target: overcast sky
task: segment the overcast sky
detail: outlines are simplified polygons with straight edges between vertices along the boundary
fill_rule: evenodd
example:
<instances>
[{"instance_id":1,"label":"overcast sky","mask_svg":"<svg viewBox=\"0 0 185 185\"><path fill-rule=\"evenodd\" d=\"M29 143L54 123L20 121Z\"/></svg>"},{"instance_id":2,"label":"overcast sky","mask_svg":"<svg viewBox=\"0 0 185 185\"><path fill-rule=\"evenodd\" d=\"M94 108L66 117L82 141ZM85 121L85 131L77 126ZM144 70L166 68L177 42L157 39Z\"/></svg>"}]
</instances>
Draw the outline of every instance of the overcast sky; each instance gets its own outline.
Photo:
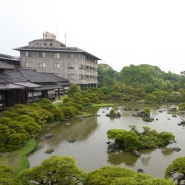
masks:
<instances>
[{"instance_id":1,"label":"overcast sky","mask_svg":"<svg viewBox=\"0 0 185 185\"><path fill-rule=\"evenodd\" d=\"M1 4L0 17L0 53L7 54L15 56L19 56L19 52L12 49L27 45L29 41L42 38L42 34L46 31L54 33L59 41L65 43L65 33L66 35L66 45L80 48L100 58L99 63L105 63L112 67L115 71L120 71L124 66L144 64L148 64L160 67L160 69L166 72L170 71L179 75L181 71L185 71L185 0L0 0Z\"/></svg>"}]
</instances>

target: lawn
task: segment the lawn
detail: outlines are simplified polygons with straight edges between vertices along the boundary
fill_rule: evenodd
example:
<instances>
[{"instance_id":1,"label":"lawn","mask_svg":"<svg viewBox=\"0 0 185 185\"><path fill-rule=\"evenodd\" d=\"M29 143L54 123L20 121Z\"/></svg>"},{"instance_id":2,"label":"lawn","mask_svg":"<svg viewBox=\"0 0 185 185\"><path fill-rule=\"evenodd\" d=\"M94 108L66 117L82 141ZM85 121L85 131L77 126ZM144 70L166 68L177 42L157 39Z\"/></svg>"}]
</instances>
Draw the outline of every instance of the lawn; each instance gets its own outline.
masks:
<instances>
[{"instance_id":1,"label":"lawn","mask_svg":"<svg viewBox=\"0 0 185 185\"><path fill-rule=\"evenodd\" d=\"M11 152L6 152L1 155L0 160L0 165L3 165L8 166L12 168L15 175L18 175L20 171L21 171L29 167L29 162L26 157L27 157L28 154L35 148L36 144L35 140L33 139L29 139L24 146L18 150Z\"/></svg>"}]
</instances>

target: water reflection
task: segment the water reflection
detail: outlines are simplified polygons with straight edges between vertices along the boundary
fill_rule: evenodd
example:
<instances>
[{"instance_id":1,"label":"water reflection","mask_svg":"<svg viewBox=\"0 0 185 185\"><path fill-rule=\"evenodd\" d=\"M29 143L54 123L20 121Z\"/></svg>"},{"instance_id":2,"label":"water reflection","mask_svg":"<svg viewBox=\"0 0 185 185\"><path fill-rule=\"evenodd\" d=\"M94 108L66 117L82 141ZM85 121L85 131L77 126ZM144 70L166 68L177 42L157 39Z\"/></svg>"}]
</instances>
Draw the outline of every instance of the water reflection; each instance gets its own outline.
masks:
<instances>
[{"instance_id":1,"label":"water reflection","mask_svg":"<svg viewBox=\"0 0 185 185\"><path fill-rule=\"evenodd\" d=\"M173 154L173 150L171 148L165 147L167 148L163 148L161 151L163 155L169 155Z\"/></svg>"},{"instance_id":2,"label":"water reflection","mask_svg":"<svg viewBox=\"0 0 185 185\"><path fill-rule=\"evenodd\" d=\"M123 152L121 149L120 151L118 150L113 152L112 152L108 154L108 160L107 160L110 164L114 165L118 165L123 163L127 166L134 166L134 165L139 158L133 155L128 152Z\"/></svg>"}]
</instances>

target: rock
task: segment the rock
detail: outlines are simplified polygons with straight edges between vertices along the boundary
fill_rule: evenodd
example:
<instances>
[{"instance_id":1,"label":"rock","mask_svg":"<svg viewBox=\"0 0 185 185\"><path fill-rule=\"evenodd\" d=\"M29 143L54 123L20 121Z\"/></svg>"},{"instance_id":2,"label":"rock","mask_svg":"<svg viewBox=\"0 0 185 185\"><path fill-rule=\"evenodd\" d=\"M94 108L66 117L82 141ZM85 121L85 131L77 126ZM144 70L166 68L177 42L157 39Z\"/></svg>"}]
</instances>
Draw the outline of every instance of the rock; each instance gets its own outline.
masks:
<instances>
[{"instance_id":1,"label":"rock","mask_svg":"<svg viewBox=\"0 0 185 185\"><path fill-rule=\"evenodd\" d=\"M136 172L144 173L144 170L140 168L136 170L138 171Z\"/></svg>"},{"instance_id":2,"label":"rock","mask_svg":"<svg viewBox=\"0 0 185 185\"><path fill-rule=\"evenodd\" d=\"M137 157L140 157L141 154L136 150L133 150L132 153L134 155Z\"/></svg>"},{"instance_id":3,"label":"rock","mask_svg":"<svg viewBox=\"0 0 185 185\"><path fill-rule=\"evenodd\" d=\"M67 122L69 123L64 124L67 126L71 125L71 123Z\"/></svg>"},{"instance_id":4,"label":"rock","mask_svg":"<svg viewBox=\"0 0 185 185\"><path fill-rule=\"evenodd\" d=\"M178 125L185 125L185 121L181 121Z\"/></svg>"},{"instance_id":5,"label":"rock","mask_svg":"<svg viewBox=\"0 0 185 185\"><path fill-rule=\"evenodd\" d=\"M121 113L118 111L117 113L113 114L109 113L105 115L108 117L112 117L117 118L121 117Z\"/></svg>"},{"instance_id":6,"label":"rock","mask_svg":"<svg viewBox=\"0 0 185 185\"><path fill-rule=\"evenodd\" d=\"M178 152L182 149L179 147L173 147L172 150Z\"/></svg>"},{"instance_id":7,"label":"rock","mask_svg":"<svg viewBox=\"0 0 185 185\"><path fill-rule=\"evenodd\" d=\"M47 154L49 154L55 151L53 149L49 149L44 152Z\"/></svg>"},{"instance_id":8,"label":"rock","mask_svg":"<svg viewBox=\"0 0 185 185\"><path fill-rule=\"evenodd\" d=\"M40 138L43 140L49 139L50 138L54 136L54 134L53 133L49 133L44 135Z\"/></svg>"},{"instance_id":9,"label":"rock","mask_svg":"<svg viewBox=\"0 0 185 185\"><path fill-rule=\"evenodd\" d=\"M143 121L150 122L152 122L154 119L155 118L147 117L143 117Z\"/></svg>"},{"instance_id":10,"label":"rock","mask_svg":"<svg viewBox=\"0 0 185 185\"><path fill-rule=\"evenodd\" d=\"M74 138L71 138L67 141L72 143L76 141L78 140Z\"/></svg>"}]
</instances>

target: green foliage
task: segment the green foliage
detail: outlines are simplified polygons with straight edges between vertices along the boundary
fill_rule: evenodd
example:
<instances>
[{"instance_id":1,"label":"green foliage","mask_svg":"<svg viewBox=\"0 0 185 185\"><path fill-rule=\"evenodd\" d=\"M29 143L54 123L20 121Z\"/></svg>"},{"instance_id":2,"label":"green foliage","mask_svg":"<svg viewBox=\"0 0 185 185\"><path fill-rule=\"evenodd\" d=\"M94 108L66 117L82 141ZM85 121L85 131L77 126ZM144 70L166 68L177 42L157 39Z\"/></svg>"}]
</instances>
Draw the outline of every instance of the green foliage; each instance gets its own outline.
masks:
<instances>
[{"instance_id":1,"label":"green foliage","mask_svg":"<svg viewBox=\"0 0 185 185\"><path fill-rule=\"evenodd\" d=\"M77 84L71 84L67 92L68 97L72 98L73 97L75 93L80 92L79 88L78 88Z\"/></svg>"},{"instance_id":2,"label":"green foliage","mask_svg":"<svg viewBox=\"0 0 185 185\"><path fill-rule=\"evenodd\" d=\"M8 140L7 143L6 148L10 150L12 150L22 147L25 142L27 138L26 134L22 133L14 133L10 135L7 139Z\"/></svg>"},{"instance_id":3,"label":"green foliage","mask_svg":"<svg viewBox=\"0 0 185 185\"><path fill-rule=\"evenodd\" d=\"M124 148L126 151L130 151L138 149L139 145L139 138L134 132L130 131L126 133L124 137Z\"/></svg>"},{"instance_id":4,"label":"green foliage","mask_svg":"<svg viewBox=\"0 0 185 185\"><path fill-rule=\"evenodd\" d=\"M19 125L21 125L24 129L25 130L30 134L30 136L33 134L35 134L41 130L43 128L38 124L37 124L33 118L27 115L21 115L17 117L16 120L17 121ZM15 125L16 125L14 122L12 126Z\"/></svg>"},{"instance_id":5,"label":"green foliage","mask_svg":"<svg viewBox=\"0 0 185 185\"><path fill-rule=\"evenodd\" d=\"M170 180L169 180L162 178L152 178L151 176L141 173L136 173L134 176L130 177L120 178L116 178L115 181L114 179L110 185L176 185Z\"/></svg>"},{"instance_id":6,"label":"green foliage","mask_svg":"<svg viewBox=\"0 0 185 185\"><path fill-rule=\"evenodd\" d=\"M57 107L53 110L52 111L52 112L54 116L54 120L59 121L65 120L65 118L64 114L60 108L58 107Z\"/></svg>"},{"instance_id":7,"label":"green foliage","mask_svg":"<svg viewBox=\"0 0 185 185\"><path fill-rule=\"evenodd\" d=\"M113 99L134 100L138 101L139 100L143 100L148 103L152 103L157 102L157 103L168 102L176 102L185 101L185 79L184 75L180 75L174 74L170 72L166 73L161 71L159 67L145 64L137 65L139 66L133 65L123 67L119 73L115 71L109 66L105 64L98 64L98 71L99 75L98 76L99 86L102 93L102 99ZM173 92L177 92L180 88L182 93L178 94Z\"/></svg>"},{"instance_id":8,"label":"green foliage","mask_svg":"<svg viewBox=\"0 0 185 185\"><path fill-rule=\"evenodd\" d=\"M113 109L111 109L109 113L111 115L115 115L116 113L117 112Z\"/></svg>"},{"instance_id":9,"label":"green foliage","mask_svg":"<svg viewBox=\"0 0 185 185\"><path fill-rule=\"evenodd\" d=\"M65 119L68 119L75 118L78 112L78 111L75 107L71 106L70 107L66 106L61 106L61 111L63 112Z\"/></svg>"},{"instance_id":10,"label":"green foliage","mask_svg":"<svg viewBox=\"0 0 185 185\"><path fill-rule=\"evenodd\" d=\"M178 105L180 111L185 111L185 102L183 102Z\"/></svg>"},{"instance_id":11,"label":"green foliage","mask_svg":"<svg viewBox=\"0 0 185 185\"><path fill-rule=\"evenodd\" d=\"M31 169L24 170L19 176L18 178L21 182L24 185L30 184L30 181L34 181L38 184L53 184L60 185L58 184L69 185L73 185L83 183L85 179L86 174L80 169L76 166L74 159L68 156L58 157L60 156L53 156L49 158L44 160L39 166L36 166Z\"/></svg>"},{"instance_id":12,"label":"green foliage","mask_svg":"<svg viewBox=\"0 0 185 185\"><path fill-rule=\"evenodd\" d=\"M0 185L17 185L19 184L15 177L14 176L12 169L8 167L0 165Z\"/></svg>"},{"instance_id":13,"label":"green foliage","mask_svg":"<svg viewBox=\"0 0 185 185\"><path fill-rule=\"evenodd\" d=\"M51 101L47 99L43 99L43 100L37 103L30 104L28 105L18 104L10 108L3 112L1 117L0 118L0 150L1 152L14 150L21 147L25 142L25 141L31 137L32 137L37 133L44 127L46 123L51 122L55 120L57 121L61 121L65 119L64 114L60 108L60 107L55 106ZM72 115L72 117L75 117L77 110L73 107L68 107L68 111L69 110L68 114Z\"/></svg>"},{"instance_id":14,"label":"green foliage","mask_svg":"<svg viewBox=\"0 0 185 185\"><path fill-rule=\"evenodd\" d=\"M112 87L119 78L118 72L112 69L113 68L106 64L98 64L98 86L101 87L103 86Z\"/></svg>"},{"instance_id":15,"label":"green foliage","mask_svg":"<svg viewBox=\"0 0 185 185\"><path fill-rule=\"evenodd\" d=\"M146 107L143 109L143 114L144 112L145 116L150 116L150 112L151 112L150 108Z\"/></svg>"},{"instance_id":16,"label":"green foliage","mask_svg":"<svg viewBox=\"0 0 185 185\"><path fill-rule=\"evenodd\" d=\"M130 177L134 176L134 172L130 170L116 166L106 166L99 169L89 173L87 177L87 179L85 185L110 185L113 180L114 182L114 179L119 178Z\"/></svg>"},{"instance_id":17,"label":"green foliage","mask_svg":"<svg viewBox=\"0 0 185 185\"><path fill-rule=\"evenodd\" d=\"M165 177L169 178L170 177L174 177L175 179L176 175L184 175L185 173L185 156L181 157L176 158L174 161L173 160L171 164L169 164L165 171ZM185 180L185 176L184 179L182 180Z\"/></svg>"},{"instance_id":18,"label":"green foliage","mask_svg":"<svg viewBox=\"0 0 185 185\"><path fill-rule=\"evenodd\" d=\"M120 148L125 150L127 151L131 151L137 149L141 149L154 148L158 146L163 146L167 145L170 141L174 140L175 137L174 136L171 132L164 132L158 133L154 130L153 130L148 127L143 127L144 131L141 133L138 132L137 129L133 128L129 131L124 130L120 129L111 129L107 131L107 137L110 139L114 140L115 144L117 144Z\"/></svg>"}]
</instances>

